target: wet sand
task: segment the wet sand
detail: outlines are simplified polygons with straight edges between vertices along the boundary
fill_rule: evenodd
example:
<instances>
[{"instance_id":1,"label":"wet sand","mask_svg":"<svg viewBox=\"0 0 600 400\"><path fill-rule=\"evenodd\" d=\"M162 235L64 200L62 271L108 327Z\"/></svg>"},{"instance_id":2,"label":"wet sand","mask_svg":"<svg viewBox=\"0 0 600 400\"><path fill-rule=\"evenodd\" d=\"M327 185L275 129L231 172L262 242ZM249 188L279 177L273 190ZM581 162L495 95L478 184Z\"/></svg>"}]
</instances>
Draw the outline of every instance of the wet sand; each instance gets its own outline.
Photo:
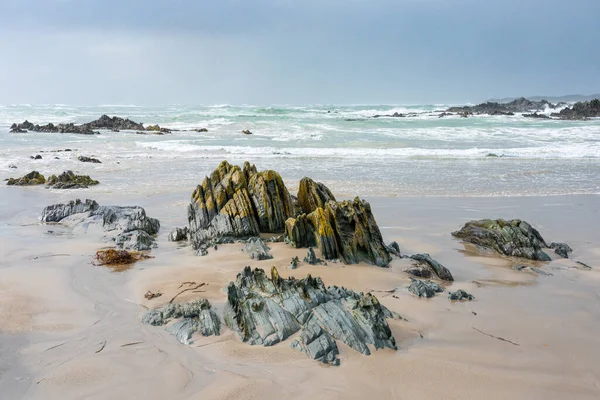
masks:
<instances>
[{"instance_id":1,"label":"wet sand","mask_svg":"<svg viewBox=\"0 0 600 400\"><path fill-rule=\"evenodd\" d=\"M369 199L386 242L397 240L404 254L426 252L450 269L457 280L446 288L467 290L475 296L474 302L452 303L445 292L432 299L419 299L405 290L410 280L403 271L411 262L396 258L388 269L365 265L307 266L292 270L287 267L293 256L304 257L306 250L271 244L274 260L251 261L238 244L222 246L205 257L196 257L191 249L165 240L170 229L186 224L186 206L190 190L169 194L131 196L82 190L61 192L36 188L0 188L0 391L6 399L113 399L128 398L161 399L361 399L369 397L388 399L596 399L600 397L600 271L600 196L515 197L511 198L422 198L373 197ZM269 348L242 344L225 326L220 337L197 337L191 346L183 345L161 327L143 326L139 320L146 309L161 306L177 294L183 281L205 282L204 293L186 293L176 298L179 302L205 296L220 312L226 298L222 288L246 265L268 269L275 264L282 276L320 275L327 285L342 285L358 291L373 291L387 307L403 316L408 321L389 321L400 350L381 350L365 357L340 343L340 367L326 367L289 348L289 340ZM90 264L95 250L106 245L99 237L73 232L59 225L39 225L36 218L45 205L76 198L94 197L100 204L141 205L162 224L154 256L121 273ZM485 218L525 218L549 241L566 241L574 250L571 260L556 260L544 265L492 255L481 254L453 239L450 234L468 220ZM517 264L538 265L553 276L542 276L511 270ZM577 259L593 266L591 271L573 268ZM147 289L164 295L151 301L144 298ZM504 338L514 343L498 340L485 334ZM385 292L399 287L394 295Z\"/></svg>"}]
</instances>

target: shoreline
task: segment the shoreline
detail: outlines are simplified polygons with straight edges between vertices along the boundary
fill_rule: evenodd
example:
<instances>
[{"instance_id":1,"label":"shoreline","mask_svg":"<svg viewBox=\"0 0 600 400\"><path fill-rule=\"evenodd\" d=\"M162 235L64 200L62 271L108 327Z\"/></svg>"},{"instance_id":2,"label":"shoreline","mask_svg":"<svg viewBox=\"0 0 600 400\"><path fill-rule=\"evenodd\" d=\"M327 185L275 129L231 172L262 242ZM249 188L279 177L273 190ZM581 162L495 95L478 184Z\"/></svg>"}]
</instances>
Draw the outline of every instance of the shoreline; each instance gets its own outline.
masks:
<instances>
[{"instance_id":1,"label":"shoreline","mask_svg":"<svg viewBox=\"0 0 600 400\"><path fill-rule=\"evenodd\" d=\"M167 303L182 281L208 281L206 296L220 312L225 298L223 287L246 265L267 269L276 264L282 276L321 276L326 285L344 285L358 291L379 290L408 286L408 276L402 272L410 263L405 259L394 259L389 269L365 265L302 266L293 272L286 268L292 256L304 257L307 249L294 249L283 244L272 244L274 260L251 261L238 244L224 245L206 257L196 257L191 249L165 240L170 228L184 223L186 198L162 194L148 197L138 194L136 203L163 223L151 259L139 262L129 270L118 274L89 264L93 252L104 245L97 236L72 234L67 228L39 225L35 219L45 205L70 199L92 197L102 205L120 204L137 196L89 191L16 191L0 190L2 251L0 299L14 293L29 300L31 323L23 323L24 333L0 334L1 347L8 348L10 337L25 338L0 385L4 393L14 393L30 399L130 397L134 393L151 398L281 398L360 398L370 394L386 398L530 398L534 397L592 399L599 394L600 371L596 364L600 342L593 333L600 331L600 313L592 306L598 297L600 245L590 241L600 236L600 195L521 197L403 197L367 196L386 243L397 240L404 254L427 252L451 270L456 281L448 287L465 289L476 297L472 303L451 303L444 292L432 299L419 299L404 289L392 295L373 293L388 307L409 321L389 321L400 350L380 350L366 357L340 344L341 367L324 367L289 348L289 339L270 348L243 344L226 328L219 337L197 338L193 346L184 346L162 328L142 325L140 319L145 307ZM545 277L510 269L516 262L535 266L534 262L472 252L449 234L468 219L510 217L514 216L530 221L549 240L567 241L574 248L573 260L554 260L542 268L554 275ZM0 312L9 322L24 311L5 306ZM592 271L580 271L569 267L578 258L592 265ZM149 301L142 298L146 290L162 290L164 296ZM516 342L518 347L483 335L472 328ZM185 294L177 300L191 300L194 294Z\"/></svg>"}]
</instances>

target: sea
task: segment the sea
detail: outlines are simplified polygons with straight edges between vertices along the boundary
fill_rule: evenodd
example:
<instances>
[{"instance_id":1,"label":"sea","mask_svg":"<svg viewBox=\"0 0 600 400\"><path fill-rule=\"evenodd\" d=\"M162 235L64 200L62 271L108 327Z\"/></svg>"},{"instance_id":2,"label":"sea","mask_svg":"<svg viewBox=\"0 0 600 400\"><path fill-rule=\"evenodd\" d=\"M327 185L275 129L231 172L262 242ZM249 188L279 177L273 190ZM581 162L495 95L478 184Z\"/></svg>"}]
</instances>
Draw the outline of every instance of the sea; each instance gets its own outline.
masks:
<instances>
[{"instance_id":1,"label":"sea","mask_svg":"<svg viewBox=\"0 0 600 400\"><path fill-rule=\"evenodd\" d=\"M600 118L584 121L564 121L526 118L519 114L512 116L439 116L450 104L397 106L393 105L234 106L230 105L199 106L173 105L158 107L127 105L75 106L63 105L0 105L0 178L19 177L35 169L46 176L67 170L90 175L102 184L89 190L135 194L150 194L183 191L189 192L223 160L238 164L248 161L255 164L259 170L272 169L280 172L289 187L294 188L301 177L308 176L325 183L339 196L535 196L600 193ZM172 129L172 133L163 135L102 131L97 135L46 133L9 133L10 124L27 120L39 124L72 122L78 124L95 120L105 114ZM101 159L102 164L87 164L76 160L80 154ZM386 117L395 113L406 115L402 117ZM205 127L209 132L191 131ZM42 156L41 160L31 159L38 154ZM247 128L253 135L242 134Z\"/></svg>"}]
</instances>

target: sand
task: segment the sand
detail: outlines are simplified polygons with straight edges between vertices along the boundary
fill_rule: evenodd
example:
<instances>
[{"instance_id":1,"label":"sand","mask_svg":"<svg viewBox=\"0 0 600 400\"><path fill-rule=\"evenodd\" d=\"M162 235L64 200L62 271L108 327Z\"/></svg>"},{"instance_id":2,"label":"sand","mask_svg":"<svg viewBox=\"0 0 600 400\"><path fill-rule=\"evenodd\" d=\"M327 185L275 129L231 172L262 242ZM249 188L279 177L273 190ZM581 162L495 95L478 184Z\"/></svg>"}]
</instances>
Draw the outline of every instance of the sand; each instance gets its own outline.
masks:
<instances>
[{"instance_id":1,"label":"sand","mask_svg":"<svg viewBox=\"0 0 600 400\"><path fill-rule=\"evenodd\" d=\"M89 194L88 190L66 193L33 188L0 189L0 397L10 399L362 399L370 397L385 399L596 399L600 397L600 242L600 196L523 197L519 198L410 198L374 197L369 199L386 241L397 240L404 254L427 252L451 270L456 280L448 289L462 288L476 296L474 302L452 303L444 293L432 299L419 299L405 290L410 280L403 271L411 262L395 258L390 268L336 264L287 268L293 255L303 258L307 251L272 243L273 260L254 261L241 251L241 244L225 245L205 257L196 257L191 249L165 240L169 229L186 223L185 201L177 194L132 198L109 193L93 197L102 204L139 204L162 223L154 258L138 262L129 270L118 273L91 263L94 251L106 245L98 235L75 233L59 225L43 226L35 219L45 205ZM366 357L339 343L341 367L326 367L289 348L289 340L269 348L244 345L225 327L220 337L195 337L192 346L183 345L161 327L143 326L139 320L146 309L164 305L182 289L182 282L206 283L202 293L183 293L177 302L205 296L220 313L226 298L222 288L246 265L268 269L275 264L282 276L320 275L327 285L342 285L358 291L373 291L387 307L403 316L408 321L389 321L400 350L379 350ZM528 220L550 241L565 241L575 249L571 260L557 260L545 265L480 253L452 238L450 234L468 220L486 217L518 217ZM513 271L516 264L539 265L552 276ZM574 268L576 259L593 266L591 271ZM149 290L164 294L149 301L143 296ZM503 337L511 343L487 336ZM394 295L385 292L398 287Z\"/></svg>"}]
</instances>

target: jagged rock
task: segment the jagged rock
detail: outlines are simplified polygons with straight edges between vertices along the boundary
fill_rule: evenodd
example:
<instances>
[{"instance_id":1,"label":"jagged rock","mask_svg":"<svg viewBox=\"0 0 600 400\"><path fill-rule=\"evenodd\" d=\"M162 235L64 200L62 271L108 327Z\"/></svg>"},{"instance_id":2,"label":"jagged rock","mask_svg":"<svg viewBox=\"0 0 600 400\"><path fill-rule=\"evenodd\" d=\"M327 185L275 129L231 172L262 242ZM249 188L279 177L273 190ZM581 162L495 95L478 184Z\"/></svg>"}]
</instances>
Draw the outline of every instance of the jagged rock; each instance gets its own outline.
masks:
<instances>
[{"instance_id":1,"label":"jagged rock","mask_svg":"<svg viewBox=\"0 0 600 400\"><path fill-rule=\"evenodd\" d=\"M305 177L299 182L298 203L300 207L305 214L310 214L318 208L325 209L325 204L330 200L336 201L335 197L327 187L322 183L313 181L311 178Z\"/></svg>"},{"instance_id":2,"label":"jagged rock","mask_svg":"<svg viewBox=\"0 0 600 400\"><path fill-rule=\"evenodd\" d=\"M157 244L155 243L155 239L146 232L142 230L135 230L119 234L115 239L115 241L117 248L121 249L138 251L149 250L157 247Z\"/></svg>"},{"instance_id":3,"label":"jagged rock","mask_svg":"<svg viewBox=\"0 0 600 400\"><path fill-rule=\"evenodd\" d=\"M563 109L558 113L553 113L552 116L558 117L563 120L585 120L591 118L600 117L600 99L595 99L590 101L580 102L575 103L571 108L567 107Z\"/></svg>"},{"instance_id":4,"label":"jagged rock","mask_svg":"<svg viewBox=\"0 0 600 400\"><path fill-rule=\"evenodd\" d=\"M536 229L530 226L527 222L519 220L514 220L506 221L501 219L495 220L485 220L473 221L467 222L461 230L452 233L452 235L465 241L482 247L491 249L501 254L509 256L521 257L534 260L547 261L551 261L551 259L541 248L547 246L544 240Z\"/></svg>"},{"instance_id":5,"label":"jagged rock","mask_svg":"<svg viewBox=\"0 0 600 400\"><path fill-rule=\"evenodd\" d=\"M293 257L291 262L290 265L290 269L296 269L299 265L300 261L298 257L296 256L297 257Z\"/></svg>"},{"instance_id":6,"label":"jagged rock","mask_svg":"<svg viewBox=\"0 0 600 400\"><path fill-rule=\"evenodd\" d=\"M536 110L536 112L529 114L522 114L522 116L527 118L542 119L551 119L551 117L545 114L539 114Z\"/></svg>"},{"instance_id":7,"label":"jagged rock","mask_svg":"<svg viewBox=\"0 0 600 400\"><path fill-rule=\"evenodd\" d=\"M307 217L305 213L295 218L289 218L286 222L286 238L288 239L288 243L297 248L316 246L315 231L311 222Z\"/></svg>"},{"instance_id":8,"label":"jagged rock","mask_svg":"<svg viewBox=\"0 0 600 400\"><path fill-rule=\"evenodd\" d=\"M402 257L399 245L398 244L395 240L388 245L386 247L389 253L398 257Z\"/></svg>"},{"instance_id":9,"label":"jagged rock","mask_svg":"<svg viewBox=\"0 0 600 400\"><path fill-rule=\"evenodd\" d=\"M411 292L420 297L424 297L429 298L434 297L438 293L443 292L443 288L436 283L431 281L424 281L416 279L411 278L411 283L408 289Z\"/></svg>"},{"instance_id":10,"label":"jagged rock","mask_svg":"<svg viewBox=\"0 0 600 400\"><path fill-rule=\"evenodd\" d=\"M142 207L134 206L129 207L109 206L99 206L97 202L88 199L84 202L78 199L64 204L56 204L45 207L38 219L44 223L52 222L64 224L75 227L81 227L85 232L90 225L100 227L106 234L106 238L115 241L118 247L125 249L140 250L149 250L155 246L153 235L157 234L160 228L159 220L147 216L145 211Z\"/></svg>"},{"instance_id":11,"label":"jagged rock","mask_svg":"<svg viewBox=\"0 0 600 400\"><path fill-rule=\"evenodd\" d=\"M405 270L405 272L416 277L428 279L432 277L432 272L431 268L427 267L419 266L415 266Z\"/></svg>"},{"instance_id":12,"label":"jagged rock","mask_svg":"<svg viewBox=\"0 0 600 400\"><path fill-rule=\"evenodd\" d=\"M318 258L317 257L312 247L308 247L307 255L304 259L304 263L305 262L311 265L322 264L324 261Z\"/></svg>"},{"instance_id":13,"label":"jagged rock","mask_svg":"<svg viewBox=\"0 0 600 400\"><path fill-rule=\"evenodd\" d=\"M134 122L134 121L128 119L124 119L116 116L110 117L106 115L102 115L99 119L90 122L86 124L89 128L94 129L119 130L144 130L143 124Z\"/></svg>"},{"instance_id":14,"label":"jagged rock","mask_svg":"<svg viewBox=\"0 0 600 400\"><path fill-rule=\"evenodd\" d=\"M189 228L186 227L182 228L176 228L171 231L168 236L168 240L174 242L187 241L188 239L188 229Z\"/></svg>"},{"instance_id":15,"label":"jagged rock","mask_svg":"<svg viewBox=\"0 0 600 400\"><path fill-rule=\"evenodd\" d=\"M471 301L475 298L472 295L461 289L458 290L454 292L449 292L449 299L453 301Z\"/></svg>"},{"instance_id":16,"label":"jagged rock","mask_svg":"<svg viewBox=\"0 0 600 400\"><path fill-rule=\"evenodd\" d=\"M44 184L46 181L44 176L37 171L33 171L20 178L11 178L7 180L7 185L25 186L38 185Z\"/></svg>"},{"instance_id":17,"label":"jagged rock","mask_svg":"<svg viewBox=\"0 0 600 400\"><path fill-rule=\"evenodd\" d=\"M225 236L240 238L245 238L256 236L261 232L278 233L284 233L286 219L295 214L295 207L280 175L273 171L256 172L256 167L246 163L243 170L237 166L231 166L227 161L223 161L215 171L198 186L192 196L192 201L188 209L188 216L190 235L194 248L198 249L206 242L215 238Z\"/></svg>"},{"instance_id":18,"label":"jagged rock","mask_svg":"<svg viewBox=\"0 0 600 400\"><path fill-rule=\"evenodd\" d=\"M29 158L36 160L41 160L42 158L42 156L38 154L39 155L33 156L32 156Z\"/></svg>"},{"instance_id":19,"label":"jagged rock","mask_svg":"<svg viewBox=\"0 0 600 400\"><path fill-rule=\"evenodd\" d=\"M555 253L561 257L564 258L569 258L567 254L573 251L571 247L565 243L560 243L552 242L549 247L553 249L554 249Z\"/></svg>"},{"instance_id":20,"label":"jagged rock","mask_svg":"<svg viewBox=\"0 0 600 400\"><path fill-rule=\"evenodd\" d=\"M247 242L243 248L243 251L249 254L250 258L254 260L261 260L272 259L273 257L269 252L269 247L259 238L250 238Z\"/></svg>"},{"instance_id":21,"label":"jagged rock","mask_svg":"<svg viewBox=\"0 0 600 400\"><path fill-rule=\"evenodd\" d=\"M46 183L47 186L50 186L56 189L73 189L88 188L88 186L95 185L99 184L99 182L90 178L88 175L76 175L71 171L66 171L59 175L51 175L48 179Z\"/></svg>"},{"instance_id":22,"label":"jagged rock","mask_svg":"<svg viewBox=\"0 0 600 400\"><path fill-rule=\"evenodd\" d=\"M284 279L280 277L277 270L273 266L270 279L261 268L253 270L247 266L227 288L228 299L224 309L224 321L238 336L244 342L254 345L271 346L284 340L301 330L300 337L290 345L320 361L337 365L337 346L333 340L341 340L355 350L367 355L371 353L367 345L372 345L377 349L386 347L397 350L395 340L385 318L395 317L371 294L359 294L347 289L336 287L325 288L321 279L308 276L298 281L294 278Z\"/></svg>"},{"instance_id":23,"label":"jagged rock","mask_svg":"<svg viewBox=\"0 0 600 400\"><path fill-rule=\"evenodd\" d=\"M75 125L72 123L57 124L49 123L45 125L40 125L34 124L28 121L27 120L20 124L13 124L11 127L11 131L20 132L24 132L24 130L37 132L60 133L93 134L98 134L98 132L93 129L105 129L114 131L118 131L119 129L132 130L142 130L144 129L143 125L134 122L128 119L124 119L119 117L108 117L107 115L103 115L97 120L80 125Z\"/></svg>"},{"instance_id":24,"label":"jagged rock","mask_svg":"<svg viewBox=\"0 0 600 400\"><path fill-rule=\"evenodd\" d=\"M10 128L10 133L25 133L28 131L23 129L20 126L15 123L13 123Z\"/></svg>"},{"instance_id":25,"label":"jagged rock","mask_svg":"<svg viewBox=\"0 0 600 400\"><path fill-rule=\"evenodd\" d=\"M168 327L167 330L176 336L178 340L184 344L190 344L190 339L194 332L199 332L204 336L216 336L220 335L221 322L207 299L200 299L192 302L178 304L180 303L169 304L162 308L151 310L142 317L142 323L149 324L155 326L161 326L167 324L170 319L183 318Z\"/></svg>"},{"instance_id":26,"label":"jagged rock","mask_svg":"<svg viewBox=\"0 0 600 400\"><path fill-rule=\"evenodd\" d=\"M82 155L78 157L78 160L82 162L95 163L102 163L98 159Z\"/></svg>"},{"instance_id":27,"label":"jagged rock","mask_svg":"<svg viewBox=\"0 0 600 400\"><path fill-rule=\"evenodd\" d=\"M416 254L411 256L412 259L417 261L422 264L424 264L430 267L440 279L448 281L454 281L453 277L450 271L445 267L433 259L431 258L429 254Z\"/></svg>"},{"instance_id":28,"label":"jagged rock","mask_svg":"<svg viewBox=\"0 0 600 400\"><path fill-rule=\"evenodd\" d=\"M445 111L450 112L476 114L501 115L513 115L517 112L520 113L534 111L542 111L548 108L555 108L555 105L545 100L542 100L538 102L528 100L528 99L522 97L507 103L488 102L479 104L474 106L451 107Z\"/></svg>"}]
</instances>

